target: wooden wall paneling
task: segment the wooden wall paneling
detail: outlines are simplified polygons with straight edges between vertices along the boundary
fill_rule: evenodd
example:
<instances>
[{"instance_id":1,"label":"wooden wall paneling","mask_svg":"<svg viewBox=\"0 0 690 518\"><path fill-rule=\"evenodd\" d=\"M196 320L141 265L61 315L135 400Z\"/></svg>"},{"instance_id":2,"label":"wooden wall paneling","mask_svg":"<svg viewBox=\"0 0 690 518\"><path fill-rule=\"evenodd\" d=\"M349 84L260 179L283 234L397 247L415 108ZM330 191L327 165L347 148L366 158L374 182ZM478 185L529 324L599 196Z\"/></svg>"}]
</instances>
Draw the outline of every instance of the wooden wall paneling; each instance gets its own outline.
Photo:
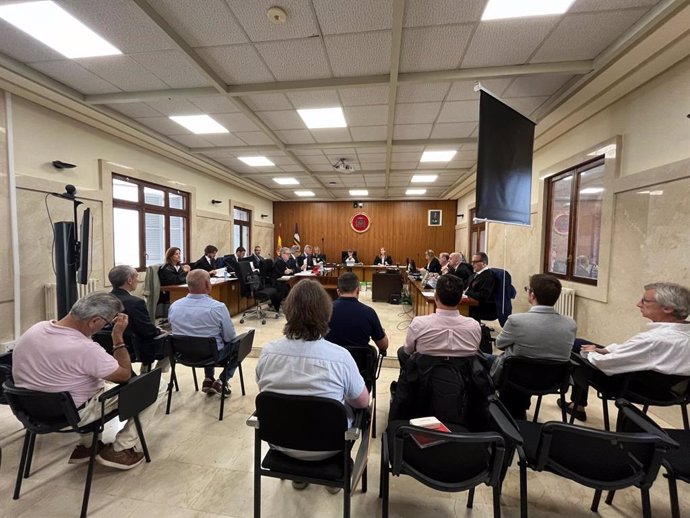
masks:
<instances>
[{"instance_id":1,"label":"wooden wall paneling","mask_svg":"<svg viewBox=\"0 0 690 518\"><path fill-rule=\"evenodd\" d=\"M436 253L453 251L455 238L456 200L438 201L365 201L363 209L353 208L352 202L274 202L274 247L277 240L278 225L282 223L282 241L285 246L292 246L295 223L297 223L302 247L307 244L321 246L329 261L339 261L342 250L353 248L365 264L371 264L381 246L385 247L397 263L405 264L405 258L414 259L418 266L425 264L424 251L430 248ZM351 217L360 211L366 213L371 221L370 229L363 233L356 233L350 226ZM428 227L428 210L443 210L442 226Z\"/></svg>"}]
</instances>

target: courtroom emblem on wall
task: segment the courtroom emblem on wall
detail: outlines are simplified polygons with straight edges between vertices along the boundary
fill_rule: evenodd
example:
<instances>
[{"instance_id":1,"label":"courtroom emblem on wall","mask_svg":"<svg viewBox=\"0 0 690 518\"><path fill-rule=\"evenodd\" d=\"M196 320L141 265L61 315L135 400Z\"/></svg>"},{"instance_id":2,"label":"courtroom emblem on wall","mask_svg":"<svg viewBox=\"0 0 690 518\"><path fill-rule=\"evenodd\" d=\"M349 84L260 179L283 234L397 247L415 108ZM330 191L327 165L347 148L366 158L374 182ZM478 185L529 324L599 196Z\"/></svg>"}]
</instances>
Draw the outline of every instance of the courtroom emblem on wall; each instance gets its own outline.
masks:
<instances>
[{"instance_id":1,"label":"courtroom emblem on wall","mask_svg":"<svg viewBox=\"0 0 690 518\"><path fill-rule=\"evenodd\" d=\"M366 232L370 228L371 222L370 218L366 213L362 212L358 212L352 216L350 223L352 229L356 232L361 233Z\"/></svg>"}]
</instances>

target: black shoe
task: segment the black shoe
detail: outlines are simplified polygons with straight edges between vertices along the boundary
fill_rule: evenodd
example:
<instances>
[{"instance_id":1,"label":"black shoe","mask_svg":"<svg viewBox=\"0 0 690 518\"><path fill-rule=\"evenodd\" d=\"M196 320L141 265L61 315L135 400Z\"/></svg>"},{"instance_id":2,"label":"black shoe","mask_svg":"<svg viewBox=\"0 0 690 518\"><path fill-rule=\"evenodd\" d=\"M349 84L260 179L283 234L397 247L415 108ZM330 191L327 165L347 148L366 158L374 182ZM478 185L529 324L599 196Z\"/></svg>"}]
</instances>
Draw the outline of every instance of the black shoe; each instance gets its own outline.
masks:
<instances>
[{"instance_id":1,"label":"black shoe","mask_svg":"<svg viewBox=\"0 0 690 518\"><path fill-rule=\"evenodd\" d=\"M567 414L572 415L578 420L583 421L581 422L586 422L587 418L585 410L576 410L574 403L571 402L566 404L565 410ZM559 398L557 402L558 408L562 408L561 400Z\"/></svg>"}]
</instances>

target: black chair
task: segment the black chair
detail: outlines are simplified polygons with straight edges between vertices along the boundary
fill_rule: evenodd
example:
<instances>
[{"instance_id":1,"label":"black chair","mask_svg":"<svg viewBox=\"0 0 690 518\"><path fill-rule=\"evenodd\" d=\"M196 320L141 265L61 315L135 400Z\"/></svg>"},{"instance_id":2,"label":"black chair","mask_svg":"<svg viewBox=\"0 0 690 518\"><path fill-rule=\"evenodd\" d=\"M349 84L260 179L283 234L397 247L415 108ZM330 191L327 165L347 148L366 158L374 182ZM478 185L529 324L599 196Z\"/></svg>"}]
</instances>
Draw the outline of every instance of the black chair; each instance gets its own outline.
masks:
<instances>
[{"instance_id":1,"label":"black chair","mask_svg":"<svg viewBox=\"0 0 690 518\"><path fill-rule=\"evenodd\" d=\"M125 384L117 386L99 396L101 404L101 419L80 427L78 411L69 392L47 393L18 388L10 381L6 381L4 385L5 395L14 414L24 426L26 430L13 498L17 500L20 496L22 478L29 478L36 437L40 434L74 432L82 434L89 433L93 435L91 452L86 479L80 518L87 516L89 496L98 444L99 434L104 430L104 423L118 416L121 422L132 418L135 423L144 454L147 462L151 461L141 425L138 417L139 413L154 403L157 399L161 375L160 369L132 378ZM108 413L105 412L105 401L118 396L118 407Z\"/></svg>"},{"instance_id":2,"label":"black chair","mask_svg":"<svg viewBox=\"0 0 690 518\"><path fill-rule=\"evenodd\" d=\"M500 497L503 477L507 468L507 442L504 434L497 431L474 432L456 431L449 433L435 431L410 425L405 421L390 422L388 429L382 436L381 457L381 478L382 514L383 518L388 518L389 496L389 475L408 475L427 486L440 491L449 492L468 491L467 507L472 509L475 488L481 484L485 484L493 488L493 505L495 518L501 518ZM501 417L493 422L507 435L512 436L518 445L521 441L520 436L512 429L503 430L504 425L511 422L504 416L505 412L495 408L499 403L492 401L490 405L490 413ZM412 435L444 441L421 449L414 440Z\"/></svg>"},{"instance_id":3,"label":"black chair","mask_svg":"<svg viewBox=\"0 0 690 518\"><path fill-rule=\"evenodd\" d=\"M352 464L351 453L354 443L359 438L364 412L358 412L354 425L349 428L345 407L338 401L328 398L279 394L270 392L261 392L256 399L256 410L246 423L255 428L254 459L254 518L261 518L261 476L343 488L343 517L349 518L352 481L352 476L361 466ZM342 452L324 460L316 461L299 460L271 448L262 459L261 446L262 441L279 447L313 452L324 451L337 451ZM362 477L362 493L367 491L367 470L365 466Z\"/></svg>"},{"instance_id":4,"label":"black chair","mask_svg":"<svg viewBox=\"0 0 690 518\"><path fill-rule=\"evenodd\" d=\"M372 436L376 438L376 380L378 379L383 360L383 355L380 355L378 349L368 344L360 346L342 346L348 350L353 357L369 391L372 399L371 409L372 417Z\"/></svg>"},{"instance_id":5,"label":"black chair","mask_svg":"<svg viewBox=\"0 0 690 518\"><path fill-rule=\"evenodd\" d=\"M518 448L520 473L521 517L528 518L527 488L527 468L553 473L596 490L590 509L597 512L602 492L616 490L634 486L641 490L643 518L651 518L649 490L657 475L664 455L668 450L678 446L667 435L659 432L658 428L636 419L629 408L621 407L618 422L623 423L627 419L635 419L639 425L640 433L630 433L619 430L615 432L598 430L561 422L536 423L519 421L519 429L524 441L523 446Z\"/></svg>"},{"instance_id":6,"label":"black chair","mask_svg":"<svg viewBox=\"0 0 690 518\"><path fill-rule=\"evenodd\" d=\"M505 359L497 388L498 392L516 392L528 397L538 396L532 421L537 422L543 395L552 394L558 394L561 401L562 418L563 422L567 422L566 407L566 401L565 396L569 389L571 372L574 365L569 361L543 360L512 356Z\"/></svg>"},{"instance_id":7,"label":"black chair","mask_svg":"<svg viewBox=\"0 0 690 518\"><path fill-rule=\"evenodd\" d=\"M167 397L166 414L170 414L173 386L177 384L176 365L180 364L192 368L195 391L199 391L198 381L195 369L210 366L226 369L233 360L237 361L240 376L242 395L245 395L244 383L241 362L251 351L255 330L252 329L236 337L233 341L235 345L235 352L222 361L219 360L219 352L216 339L212 337L197 337L177 335L168 336L170 353L171 373L170 381L168 385ZM222 392L220 400L219 420L223 420L225 399L227 394L225 384L222 384Z\"/></svg>"},{"instance_id":8,"label":"black chair","mask_svg":"<svg viewBox=\"0 0 690 518\"><path fill-rule=\"evenodd\" d=\"M247 261L241 261L239 265L238 279L240 284L241 295L246 298L254 299L255 305L243 313L240 323L244 323L246 318L255 318L261 321L263 326L266 322L266 312L262 305L270 300L275 291L275 288L266 288L262 287L262 281L260 275L252 269L252 263ZM277 312L275 318L279 317Z\"/></svg>"},{"instance_id":9,"label":"black chair","mask_svg":"<svg viewBox=\"0 0 690 518\"><path fill-rule=\"evenodd\" d=\"M0 355L0 404L8 404L3 391L3 385L5 381L12 381L12 351Z\"/></svg>"},{"instance_id":10,"label":"black chair","mask_svg":"<svg viewBox=\"0 0 690 518\"><path fill-rule=\"evenodd\" d=\"M662 433L678 444L678 448L668 450L664 455L662 463L666 471L665 477L668 479L672 518L680 518L680 512L677 487L677 479L690 484L690 431L683 429L663 429L643 412L625 400L619 399L616 403L618 407L625 406L629 412L623 419L619 416L618 428L627 432L638 432L643 430L639 423L644 422L649 426L657 428ZM614 495L611 491L605 500L608 504L612 503ZM628 418L632 412L636 419Z\"/></svg>"}]
</instances>

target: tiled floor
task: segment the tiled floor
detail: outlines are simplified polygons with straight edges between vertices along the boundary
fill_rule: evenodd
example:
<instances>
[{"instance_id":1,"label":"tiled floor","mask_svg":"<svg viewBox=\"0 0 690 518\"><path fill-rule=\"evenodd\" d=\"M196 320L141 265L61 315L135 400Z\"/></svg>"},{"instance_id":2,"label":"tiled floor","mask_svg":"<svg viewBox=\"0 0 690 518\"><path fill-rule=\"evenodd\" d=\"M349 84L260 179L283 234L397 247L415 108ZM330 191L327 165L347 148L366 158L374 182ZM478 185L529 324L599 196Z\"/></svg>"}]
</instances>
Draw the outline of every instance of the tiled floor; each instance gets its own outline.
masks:
<instances>
[{"instance_id":1,"label":"tiled floor","mask_svg":"<svg viewBox=\"0 0 690 518\"><path fill-rule=\"evenodd\" d=\"M252 473L253 431L244 423L252 411L257 390L253 373L257 359L249 358L243 364L248 395L241 397L238 375L232 382L233 397L226 404L224 422L217 421L219 399L194 392L190 369L180 370L180 392L175 394L171 414L166 416L161 404L154 426L146 433L153 461L126 473L96 465L89 513L91 517L199 517L226 516L245 518L252 516ZM24 482L20 501L11 499L23 434L19 423L6 406L0 408L0 445L2 449L2 466L0 470L0 517L78 517L86 470L86 466L69 466L66 461L76 440L72 434L43 436L37 440L32 476ZM391 478L390 517L395 518L481 518L493 516L490 488L478 487L473 510L465 507L466 493L457 494L434 491L407 477ZM263 479L262 516L266 518L303 517L329 518L342 515L342 496L328 494L323 487L311 487L301 492L294 491L288 482ZM532 518L594 517L589 508L593 491L549 474L528 473L529 509ZM369 491L365 494L356 492L352 500L352 517L381 516L378 489L380 442L379 438L372 443L369 467ZM401 344L410 318L401 307L376 302L376 308L390 337L393 351ZM600 517L611 518L641 516L639 490L626 490L617 493L614 506L600 505ZM513 464L505 481L502 499L503 517L519 516L518 468ZM377 419L381 430L386 420L389 401L388 385L398 376L396 368L384 368L379 381ZM652 489L652 507L655 518L670 516L666 479L660 475ZM270 321L264 326L248 323L240 325L236 316L237 331L250 325L257 327L256 346L280 335L284 320ZM553 398L545 398L539 420L559 419L560 415ZM690 492L687 485L680 483L681 516L690 516ZM602 427L599 402L590 407L588 426ZM107 429L105 440L112 439L115 429ZM367 301L369 294L363 292L362 299Z\"/></svg>"}]
</instances>

